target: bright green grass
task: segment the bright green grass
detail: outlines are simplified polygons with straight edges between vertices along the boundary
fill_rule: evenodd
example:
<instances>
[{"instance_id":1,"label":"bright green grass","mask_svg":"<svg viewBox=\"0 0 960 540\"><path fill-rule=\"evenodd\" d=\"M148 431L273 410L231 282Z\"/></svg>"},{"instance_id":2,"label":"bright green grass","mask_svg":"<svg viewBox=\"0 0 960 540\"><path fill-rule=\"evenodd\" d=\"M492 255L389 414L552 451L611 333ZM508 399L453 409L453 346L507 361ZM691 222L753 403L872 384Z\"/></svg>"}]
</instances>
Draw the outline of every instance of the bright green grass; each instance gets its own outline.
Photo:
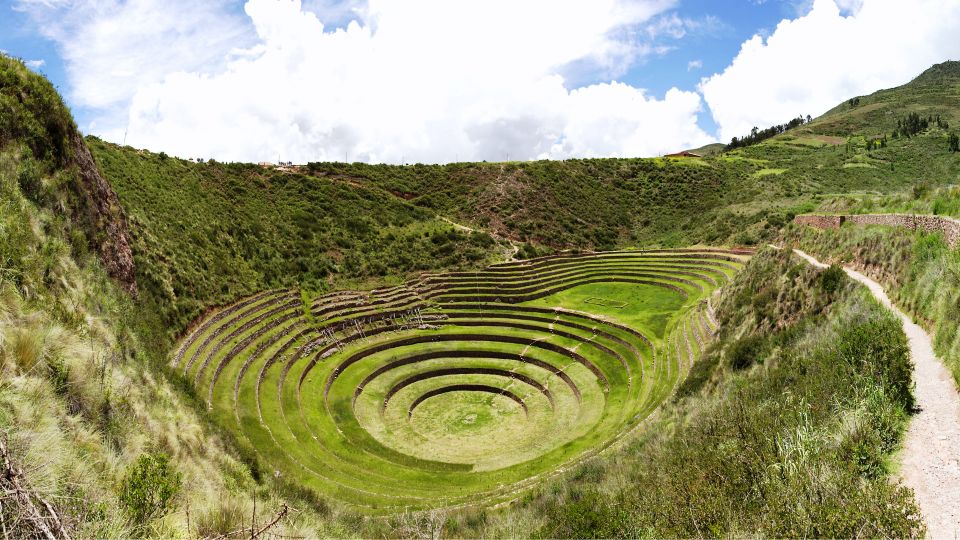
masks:
<instances>
[{"instance_id":1,"label":"bright green grass","mask_svg":"<svg viewBox=\"0 0 960 540\"><path fill-rule=\"evenodd\" d=\"M674 291L657 286L623 283L597 283L575 287L562 291L553 295L529 302L526 304L543 307L559 307L567 309L589 312L631 327L650 331L651 335L660 338L664 336L667 324L679 309L687 302L681 295ZM622 308L599 305L586 301L592 298L608 299L628 304Z\"/></svg>"},{"instance_id":2,"label":"bright green grass","mask_svg":"<svg viewBox=\"0 0 960 540\"><path fill-rule=\"evenodd\" d=\"M503 265L486 272L432 276L394 290L368 294L332 294L301 302L299 295L275 291L201 326L184 342L178 365L208 399L213 416L252 447L269 468L312 490L369 513L393 513L409 509L506 501L568 464L613 444L655 410L683 377L705 334L694 322L703 297L728 280L742 264L739 256L691 251L678 254L627 252L553 258ZM304 304L316 310L338 305L338 311L305 316ZM515 303L508 299L540 296L537 300Z\"/></svg>"},{"instance_id":3,"label":"bright green grass","mask_svg":"<svg viewBox=\"0 0 960 540\"><path fill-rule=\"evenodd\" d=\"M765 168L759 170L751 175L753 177L760 177L774 175L778 175L782 174L787 171L787 169L781 168Z\"/></svg>"}]
</instances>

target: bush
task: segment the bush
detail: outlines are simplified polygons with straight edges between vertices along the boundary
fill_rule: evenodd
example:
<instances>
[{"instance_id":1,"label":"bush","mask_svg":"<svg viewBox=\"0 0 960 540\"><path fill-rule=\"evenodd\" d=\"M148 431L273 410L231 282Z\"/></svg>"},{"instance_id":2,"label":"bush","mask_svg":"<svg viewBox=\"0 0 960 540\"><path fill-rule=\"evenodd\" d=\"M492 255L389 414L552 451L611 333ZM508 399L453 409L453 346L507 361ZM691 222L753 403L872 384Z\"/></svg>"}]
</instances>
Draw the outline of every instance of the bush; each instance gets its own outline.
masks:
<instances>
[{"instance_id":1,"label":"bush","mask_svg":"<svg viewBox=\"0 0 960 540\"><path fill-rule=\"evenodd\" d=\"M755 335L751 335L740 339L732 345L728 353L729 365L735 369L744 369L755 363L762 353L764 345L764 341L762 337Z\"/></svg>"},{"instance_id":2,"label":"bush","mask_svg":"<svg viewBox=\"0 0 960 540\"><path fill-rule=\"evenodd\" d=\"M918 200L924 198L930 191L931 187L929 183L925 181L917 183L913 186L913 199Z\"/></svg>"},{"instance_id":3,"label":"bush","mask_svg":"<svg viewBox=\"0 0 960 540\"><path fill-rule=\"evenodd\" d=\"M163 517L173 509L175 498L181 488L181 475L170 466L169 456L163 453L141 455L133 466L131 466L119 490L119 500L132 524L141 527L156 519Z\"/></svg>"},{"instance_id":4,"label":"bush","mask_svg":"<svg viewBox=\"0 0 960 540\"><path fill-rule=\"evenodd\" d=\"M882 318L871 320L847 329L837 344L840 356L860 372L879 382L889 399L906 410L911 410L914 406L914 397L912 393L912 362L909 356L909 348L900 322L892 314Z\"/></svg>"},{"instance_id":5,"label":"bush","mask_svg":"<svg viewBox=\"0 0 960 540\"><path fill-rule=\"evenodd\" d=\"M196 523L196 533L198 537L205 538L225 537L229 534L236 531L249 523L250 511L247 505L233 497L229 497L217 502L214 506L199 514Z\"/></svg>"},{"instance_id":6,"label":"bush","mask_svg":"<svg viewBox=\"0 0 960 540\"><path fill-rule=\"evenodd\" d=\"M538 249L528 242L523 244L517 253L517 258L524 260L535 258L539 256Z\"/></svg>"},{"instance_id":7,"label":"bush","mask_svg":"<svg viewBox=\"0 0 960 540\"><path fill-rule=\"evenodd\" d=\"M823 291L831 295L840 289L845 278L845 273L842 268L835 264L833 264L820 275L820 286Z\"/></svg>"}]
</instances>

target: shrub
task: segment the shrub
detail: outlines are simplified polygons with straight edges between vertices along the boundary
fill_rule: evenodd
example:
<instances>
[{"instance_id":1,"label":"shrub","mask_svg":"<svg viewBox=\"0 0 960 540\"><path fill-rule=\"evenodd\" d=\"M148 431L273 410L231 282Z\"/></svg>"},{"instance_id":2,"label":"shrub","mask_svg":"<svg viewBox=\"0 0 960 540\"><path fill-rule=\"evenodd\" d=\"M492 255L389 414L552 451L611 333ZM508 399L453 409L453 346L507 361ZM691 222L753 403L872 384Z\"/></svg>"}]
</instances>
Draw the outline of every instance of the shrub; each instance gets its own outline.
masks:
<instances>
[{"instance_id":1,"label":"shrub","mask_svg":"<svg viewBox=\"0 0 960 540\"><path fill-rule=\"evenodd\" d=\"M528 242L522 245L517 254L517 258L522 259L531 259L537 257L539 254L536 248Z\"/></svg>"},{"instance_id":2,"label":"shrub","mask_svg":"<svg viewBox=\"0 0 960 540\"><path fill-rule=\"evenodd\" d=\"M820 274L820 286L823 291L831 295L840 289L845 278L845 274L841 267L833 263L830 267Z\"/></svg>"},{"instance_id":3,"label":"shrub","mask_svg":"<svg viewBox=\"0 0 960 540\"><path fill-rule=\"evenodd\" d=\"M890 315L854 325L842 334L838 347L840 357L863 373L880 383L889 398L906 410L911 410L914 405L914 397L912 393L912 362L909 356L909 348L899 320Z\"/></svg>"},{"instance_id":4,"label":"shrub","mask_svg":"<svg viewBox=\"0 0 960 540\"><path fill-rule=\"evenodd\" d=\"M728 352L728 361L730 366L735 369L743 369L748 367L754 363L762 353L765 340L761 337L756 335L752 335L742 338L733 344Z\"/></svg>"},{"instance_id":5,"label":"shrub","mask_svg":"<svg viewBox=\"0 0 960 540\"><path fill-rule=\"evenodd\" d=\"M181 488L181 476L170 464L169 456L163 453L148 453L140 456L134 465L130 467L119 491L119 500L132 524L141 527L156 519L163 517L173 509L175 498Z\"/></svg>"},{"instance_id":6,"label":"shrub","mask_svg":"<svg viewBox=\"0 0 960 540\"><path fill-rule=\"evenodd\" d=\"M918 200L924 198L929 192L931 188L930 184L925 181L917 183L913 186L913 199Z\"/></svg>"}]
</instances>

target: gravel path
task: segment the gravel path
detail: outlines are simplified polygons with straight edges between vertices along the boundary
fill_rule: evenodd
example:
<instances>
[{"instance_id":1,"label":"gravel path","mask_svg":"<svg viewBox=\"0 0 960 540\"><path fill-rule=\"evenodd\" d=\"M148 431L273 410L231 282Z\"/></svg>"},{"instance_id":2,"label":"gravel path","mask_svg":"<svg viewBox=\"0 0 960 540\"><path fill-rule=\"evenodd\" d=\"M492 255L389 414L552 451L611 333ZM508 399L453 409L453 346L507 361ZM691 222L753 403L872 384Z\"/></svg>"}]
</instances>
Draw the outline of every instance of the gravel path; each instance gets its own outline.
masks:
<instances>
[{"instance_id":1,"label":"gravel path","mask_svg":"<svg viewBox=\"0 0 960 540\"><path fill-rule=\"evenodd\" d=\"M929 335L892 304L880 285L857 271L845 267L845 272L852 278L864 284L879 301L894 312L902 321L908 340L914 367L915 394L920 412L913 416L904 443L901 459L900 475L906 485L912 488L928 529L928 538L941 539L960 539L960 396L950 374L934 353ZM794 250L796 254L822 269L828 266L799 250Z\"/></svg>"}]
</instances>

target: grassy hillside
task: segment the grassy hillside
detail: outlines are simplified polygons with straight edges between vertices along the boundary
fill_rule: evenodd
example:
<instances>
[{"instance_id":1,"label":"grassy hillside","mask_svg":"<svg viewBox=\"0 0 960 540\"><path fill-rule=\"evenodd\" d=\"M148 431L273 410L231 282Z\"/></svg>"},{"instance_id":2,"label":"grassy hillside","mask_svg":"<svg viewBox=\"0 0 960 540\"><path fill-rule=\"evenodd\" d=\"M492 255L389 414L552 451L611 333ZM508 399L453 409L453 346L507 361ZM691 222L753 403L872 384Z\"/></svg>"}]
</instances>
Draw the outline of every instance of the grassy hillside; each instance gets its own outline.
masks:
<instances>
[{"instance_id":1,"label":"grassy hillside","mask_svg":"<svg viewBox=\"0 0 960 540\"><path fill-rule=\"evenodd\" d=\"M835 193L898 193L919 182L934 188L960 179L960 160L947 149L946 133L960 129L960 63L936 65L907 85L843 103L823 117L760 144L698 159L610 159L405 166L321 163L282 170L243 164L194 163L87 138L95 158L117 193L133 225L138 275L167 325L179 332L202 310L263 289L299 285L317 292L350 283L396 281L420 271L448 268L475 268L510 255L509 241L521 247L520 258L555 249L612 249L626 247L763 244L796 213L810 211ZM891 136L898 122L913 112L943 120L911 136ZM471 234L444 219L479 230L482 234Z\"/></svg>"},{"instance_id":2,"label":"grassy hillside","mask_svg":"<svg viewBox=\"0 0 960 540\"><path fill-rule=\"evenodd\" d=\"M181 331L208 306L227 303L241 296L269 288L297 286L317 292L359 281L390 281L416 272L448 268L470 268L488 263L503 250L489 235L460 230L427 211L382 191L352 184L245 164L194 163L147 152L138 152L88 137L88 142L100 167L113 184L131 220L139 282L170 330Z\"/></svg>"},{"instance_id":3,"label":"grassy hillside","mask_svg":"<svg viewBox=\"0 0 960 540\"><path fill-rule=\"evenodd\" d=\"M791 226L784 233L784 240L838 263L851 264L878 278L891 293L891 298L916 320L924 324L933 333L936 352L953 374L956 380L960 380L960 338L957 323L960 312L960 257L957 250L949 248L940 234L928 234L878 226L865 227L845 226L838 230L819 230L801 226Z\"/></svg>"},{"instance_id":4,"label":"grassy hillside","mask_svg":"<svg viewBox=\"0 0 960 540\"><path fill-rule=\"evenodd\" d=\"M635 441L610 454L583 464L502 514L467 512L447 519L445 532L453 536L523 536L533 528L541 538L644 537L921 537L924 530L910 491L890 480L890 456L899 443L912 402L907 344L897 320L836 268L821 272L785 251L765 250L753 258L716 306L721 333L696 364L673 404L662 409L656 422Z\"/></svg>"},{"instance_id":5,"label":"grassy hillside","mask_svg":"<svg viewBox=\"0 0 960 540\"><path fill-rule=\"evenodd\" d=\"M949 151L947 138L950 133L960 133L960 62L947 62L931 68L906 85L855 98L841 104L813 122L757 145L724 154L728 159L745 158L766 166L765 173L778 179L780 189L772 195L791 196L860 192L888 193L909 190L916 184L938 186L957 182L960 177L960 161L957 154ZM910 136L900 133L894 136L899 121L904 122L912 113L929 120L929 126ZM868 141L876 144L868 148Z\"/></svg>"},{"instance_id":6,"label":"grassy hillside","mask_svg":"<svg viewBox=\"0 0 960 540\"><path fill-rule=\"evenodd\" d=\"M130 220L139 282L169 327L179 332L204 309L266 288L298 286L317 291L359 283L394 282L425 270L477 268L519 250L518 257L530 257L560 248L601 249L635 246L684 246L692 244L753 244L769 237L796 212L811 209L804 204L769 210L766 204L749 209L750 201L774 187L766 178L754 176L761 167L746 160L652 159L575 160L556 162L395 166L327 163L286 171L244 164L194 163L87 139L99 166L115 188ZM478 230L477 234L450 224L450 220Z\"/></svg>"},{"instance_id":7,"label":"grassy hillside","mask_svg":"<svg viewBox=\"0 0 960 540\"><path fill-rule=\"evenodd\" d=\"M850 136L875 136L890 135L897 126L897 121L914 112L926 117L939 115L954 128L960 128L960 111L957 106L960 95L960 61L948 61L931 67L903 86L879 90L867 96L853 96L846 102L840 104L818 118L814 125L814 132Z\"/></svg>"},{"instance_id":8,"label":"grassy hillside","mask_svg":"<svg viewBox=\"0 0 960 540\"><path fill-rule=\"evenodd\" d=\"M659 159L610 159L402 166L326 163L314 163L307 166L306 171L319 176L344 178L380 188L408 200L414 204L492 231L514 240L551 246L607 249L630 244L684 245L701 241L727 240L727 236L710 238L705 228L721 207L742 199L753 169L749 164L691 159Z\"/></svg>"},{"instance_id":9,"label":"grassy hillside","mask_svg":"<svg viewBox=\"0 0 960 540\"><path fill-rule=\"evenodd\" d=\"M699 159L620 159L398 166L324 163L284 170L241 164L195 163L86 138L97 166L78 166L75 124L53 87L19 62L0 56L0 345L0 426L9 457L24 468L35 501L48 501L74 536L215 536L272 519L285 502L297 510L281 522L287 536L412 536L441 533L452 536L656 536L751 535L788 536L916 536L922 532L909 493L890 481L889 458L899 439L910 402L903 338L894 321L834 270L821 274L776 252L764 252L726 290L717 310L723 328L714 345L695 355L692 342L709 334L701 308L680 323L651 307L619 322L649 326L676 363L682 348L700 359L647 433L542 485L509 509L464 509L363 519L298 484L293 465L277 477L241 438L209 422L208 395L230 405L231 390L205 393L167 368L173 341L202 312L264 290L283 297L284 315L313 328L318 323L309 305L337 287L398 284L422 272L481 268L494 261L569 248L580 250L704 244L760 244L777 237L793 213L839 206L907 204L956 212L960 196L944 186L960 179L957 155L947 151L946 134L959 128L956 63L940 65L903 87L842 104L822 118L760 144ZM954 359L953 296L936 295L939 273L953 253L920 237L909 247L897 243L887 270L904 289L900 300L937 323L939 349ZM84 174L98 167L120 199L108 223L129 221L139 300L110 278L100 214L91 213ZM238 351L253 323L280 324L251 310L218 349L199 355L196 380L218 371L209 365ZM605 285L529 299L528 309L581 305L599 296L635 297L637 292ZM434 285L460 300L502 293L478 290L481 276L465 274ZM607 343L572 314L547 322L549 330L566 325L585 350ZM891 134L909 113L940 115L942 120L906 137ZM823 250L860 247L863 255L879 240L802 238ZM497 286L536 290L544 282L532 275ZM615 301L602 299L606 326L618 318ZM521 338L532 324L519 312L509 314L527 326L509 330ZM35 522L23 521L18 536L36 535ZM570 279L581 270L559 269L547 277ZM247 432L270 438L250 416ZM279 420L287 411L266 408L267 420ZM262 381L278 383L277 372L264 369ZM21 509L3 504L4 518ZM466 306L462 322L476 324ZM226 376L239 374L223 361Z\"/></svg>"},{"instance_id":10,"label":"grassy hillside","mask_svg":"<svg viewBox=\"0 0 960 540\"><path fill-rule=\"evenodd\" d=\"M285 522L289 535L323 530L311 503L298 500L295 493L280 499L277 487L258 480L232 444L210 423L189 393L165 375L167 344L149 311L131 297L123 282L110 278L82 220L74 221L73 204L82 204L83 172L70 161L75 155L70 140L80 140L69 113L52 86L18 61L0 55L0 249L0 448L3 454L1 521L6 535L15 538L44 537L43 526L58 537L214 536L237 528L255 514L267 522L286 500L303 507L298 519Z\"/></svg>"}]
</instances>

